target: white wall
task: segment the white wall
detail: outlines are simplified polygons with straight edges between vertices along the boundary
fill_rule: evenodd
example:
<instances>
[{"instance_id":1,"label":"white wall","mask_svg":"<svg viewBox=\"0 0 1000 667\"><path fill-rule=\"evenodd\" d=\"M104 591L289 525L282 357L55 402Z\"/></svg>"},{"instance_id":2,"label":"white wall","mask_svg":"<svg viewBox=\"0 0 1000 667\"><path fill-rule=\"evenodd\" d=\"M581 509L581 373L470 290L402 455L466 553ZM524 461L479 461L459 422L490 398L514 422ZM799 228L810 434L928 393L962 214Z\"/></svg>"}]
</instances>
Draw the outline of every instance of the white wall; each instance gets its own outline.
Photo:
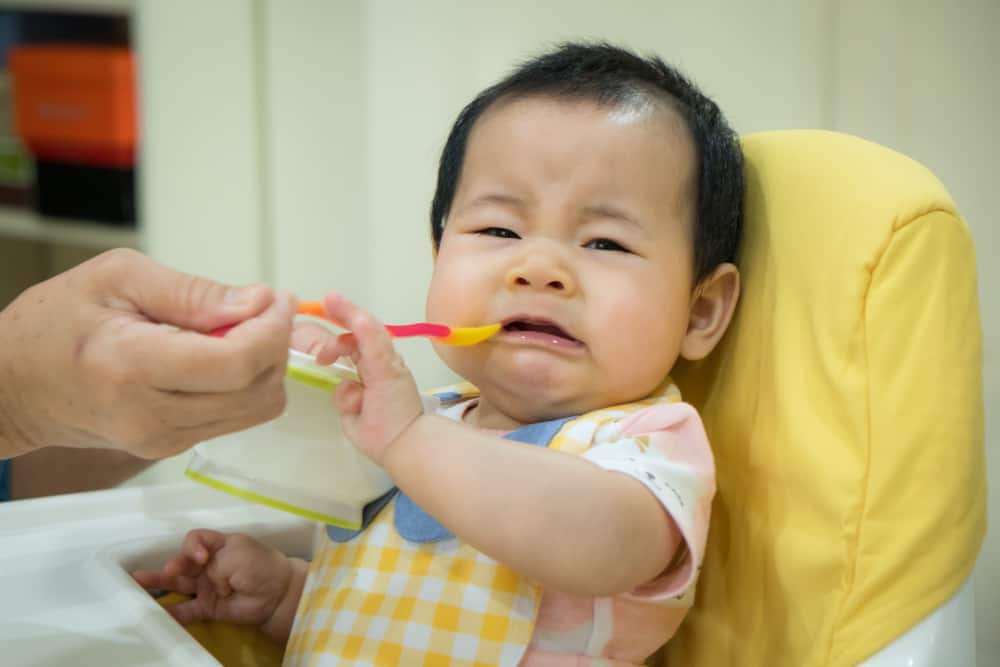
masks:
<instances>
[{"instance_id":1,"label":"white wall","mask_svg":"<svg viewBox=\"0 0 1000 667\"><path fill-rule=\"evenodd\" d=\"M146 249L155 257L179 269L201 273L229 282L244 283L266 278L262 241L263 223L261 196L259 90L254 64L257 47L253 6L242 0L176 0L166 3L155 0L137 0L133 23L139 56L141 163L139 171L139 217Z\"/></svg>"},{"instance_id":2,"label":"white wall","mask_svg":"<svg viewBox=\"0 0 1000 667\"><path fill-rule=\"evenodd\" d=\"M1000 298L996 295L1000 279L1000 231L995 204L1000 137L995 129L1000 97L1000 6L996 0L962 0L958 3L896 0L873 3L863 0L844 0L840 5L834 128L869 138L908 154L930 167L950 190L976 241L984 338L984 369L987 461L990 490L989 514L993 519L975 574L978 661L981 666L997 664L1000 647L1000 532L995 525L1000 513Z\"/></svg>"},{"instance_id":3,"label":"white wall","mask_svg":"<svg viewBox=\"0 0 1000 667\"><path fill-rule=\"evenodd\" d=\"M263 104L266 184L268 182L267 209L271 223L266 243L271 251L270 279L304 298L318 299L330 288L343 290L362 303L368 303L371 266L366 260L376 237L370 223L368 180L368 107L365 93L368 83L362 8L363 0L322 1L276 0L262 3L260 33L263 87L268 91Z\"/></svg>"}]
</instances>

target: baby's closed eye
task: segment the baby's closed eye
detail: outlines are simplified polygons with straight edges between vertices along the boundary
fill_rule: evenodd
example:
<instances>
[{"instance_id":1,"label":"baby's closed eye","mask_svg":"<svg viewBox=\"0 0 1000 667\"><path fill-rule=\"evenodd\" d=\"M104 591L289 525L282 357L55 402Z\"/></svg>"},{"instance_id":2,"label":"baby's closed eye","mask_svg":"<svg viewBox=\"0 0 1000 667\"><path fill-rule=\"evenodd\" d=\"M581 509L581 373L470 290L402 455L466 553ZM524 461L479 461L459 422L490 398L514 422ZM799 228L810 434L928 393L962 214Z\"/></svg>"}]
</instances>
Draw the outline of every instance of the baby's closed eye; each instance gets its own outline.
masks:
<instances>
[{"instance_id":1,"label":"baby's closed eye","mask_svg":"<svg viewBox=\"0 0 1000 667\"><path fill-rule=\"evenodd\" d=\"M584 248L607 251L616 251L620 252L631 253L629 249L620 243L616 241L606 238L598 238L587 242L584 246Z\"/></svg>"},{"instance_id":2,"label":"baby's closed eye","mask_svg":"<svg viewBox=\"0 0 1000 667\"><path fill-rule=\"evenodd\" d=\"M517 233L509 229L501 227L487 227L477 230L476 233L478 234L490 236L494 236L500 238L519 239L520 237Z\"/></svg>"}]
</instances>

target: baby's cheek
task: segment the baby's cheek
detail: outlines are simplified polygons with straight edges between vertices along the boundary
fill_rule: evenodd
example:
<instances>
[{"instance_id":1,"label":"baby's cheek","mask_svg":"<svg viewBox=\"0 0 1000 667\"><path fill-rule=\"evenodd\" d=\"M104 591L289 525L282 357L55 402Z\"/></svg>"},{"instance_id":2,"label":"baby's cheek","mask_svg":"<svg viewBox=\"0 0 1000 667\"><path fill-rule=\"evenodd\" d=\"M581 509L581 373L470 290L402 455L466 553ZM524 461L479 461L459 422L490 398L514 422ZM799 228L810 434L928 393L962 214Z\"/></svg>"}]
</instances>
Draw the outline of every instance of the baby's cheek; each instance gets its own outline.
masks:
<instances>
[{"instance_id":1,"label":"baby's cheek","mask_svg":"<svg viewBox=\"0 0 1000 667\"><path fill-rule=\"evenodd\" d=\"M648 309L630 309L620 308L606 321L622 323L620 327L609 326L609 337L604 346L602 364L606 372L609 385L624 394L652 392L669 373L678 355L681 332L674 332L666 324L663 318L651 317Z\"/></svg>"},{"instance_id":2,"label":"baby's cheek","mask_svg":"<svg viewBox=\"0 0 1000 667\"><path fill-rule=\"evenodd\" d=\"M463 270L461 265L451 263L436 268L429 288L426 308L427 320L452 326L475 326L488 323L483 320L485 305L489 303L492 293L485 284L481 276L471 269Z\"/></svg>"},{"instance_id":3,"label":"baby's cheek","mask_svg":"<svg viewBox=\"0 0 1000 667\"><path fill-rule=\"evenodd\" d=\"M450 285L446 272L435 270L429 287L426 304L426 312L428 321L446 323L448 319L448 307L457 292L461 291L461 285Z\"/></svg>"}]
</instances>

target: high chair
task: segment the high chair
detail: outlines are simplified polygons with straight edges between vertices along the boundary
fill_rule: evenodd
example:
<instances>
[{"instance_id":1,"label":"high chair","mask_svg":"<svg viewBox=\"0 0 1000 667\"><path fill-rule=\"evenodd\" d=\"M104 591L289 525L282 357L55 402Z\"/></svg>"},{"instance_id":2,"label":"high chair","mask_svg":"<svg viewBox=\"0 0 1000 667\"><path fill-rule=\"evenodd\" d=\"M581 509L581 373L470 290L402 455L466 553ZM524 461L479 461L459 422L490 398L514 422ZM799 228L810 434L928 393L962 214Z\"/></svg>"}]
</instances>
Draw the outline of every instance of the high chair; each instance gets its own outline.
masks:
<instances>
[{"instance_id":1,"label":"high chair","mask_svg":"<svg viewBox=\"0 0 1000 667\"><path fill-rule=\"evenodd\" d=\"M687 667L893 665L958 667L975 663L973 608L969 579L985 532L985 502L981 337L973 245L966 227L942 184L923 166L891 150L851 136L823 131L781 131L749 135L743 142L746 160L745 234L740 259L743 293L734 322L719 348L705 361L683 366L674 376L685 397L700 409L716 456L718 486L706 555L692 611L655 664Z\"/></svg>"}]
</instances>

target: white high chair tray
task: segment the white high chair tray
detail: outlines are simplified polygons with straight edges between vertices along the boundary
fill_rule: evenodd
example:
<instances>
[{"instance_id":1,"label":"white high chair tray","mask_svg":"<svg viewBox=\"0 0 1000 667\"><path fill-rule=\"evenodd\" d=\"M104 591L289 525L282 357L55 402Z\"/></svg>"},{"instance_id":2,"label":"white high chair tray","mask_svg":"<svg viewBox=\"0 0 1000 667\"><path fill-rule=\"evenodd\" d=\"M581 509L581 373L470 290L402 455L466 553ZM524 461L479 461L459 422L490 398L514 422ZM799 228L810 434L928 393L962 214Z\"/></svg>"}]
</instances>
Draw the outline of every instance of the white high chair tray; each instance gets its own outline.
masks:
<instances>
[{"instance_id":1,"label":"white high chair tray","mask_svg":"<svg viewBox=\"0 0 1000 667\"><path fill-rule=\"evenodd\" d=\"M307 555L314 530L310 522L185 481L174 485L111 490L0 504L0 663L21 666L73 664L114 666L219 665L128 576L127 571L137 566L157 567L175 550L186 530L198 527L243 531L271 542L288 553Z\"/></svg>"},{"instance_id":2,"label":"white high chair tray","mask_svg":"<svg viewBox=\"0 0 1000 667\"><path fill-rule=\"evenodd\" d=\"M22 667L62 665L143 666L186 666L219 665L126 574L130 569L158 567L175 551L186 531L199 527L245 532L274 544L286 553L308 557L316 525L286 513L249 503L189 481L173 485L122 489L0 504L0 664ZM931 667L935 665L974 666L974 624L972 588L968 582L950 600L894 642L862 664L866 667Z\"/></svg>"}]
</instances>

